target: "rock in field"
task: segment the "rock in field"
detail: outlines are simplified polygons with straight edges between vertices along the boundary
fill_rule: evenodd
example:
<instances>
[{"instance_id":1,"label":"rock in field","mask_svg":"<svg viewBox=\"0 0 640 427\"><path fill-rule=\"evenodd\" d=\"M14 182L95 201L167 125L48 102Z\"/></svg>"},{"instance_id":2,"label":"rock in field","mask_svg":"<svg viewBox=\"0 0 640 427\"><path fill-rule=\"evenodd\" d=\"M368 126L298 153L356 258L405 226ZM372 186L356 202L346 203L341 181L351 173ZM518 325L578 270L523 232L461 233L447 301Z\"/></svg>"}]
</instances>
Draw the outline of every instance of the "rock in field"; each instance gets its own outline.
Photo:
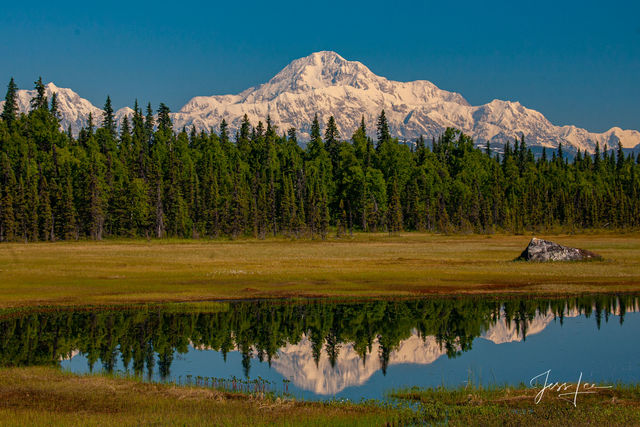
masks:
<instances>
[{"instance_id":1,"label":"rock in field","mask_svg":"<svg viewBox=\"0 0 640 427\"><path fill-rule=\"evenodd\" d=\"M563 246L547 240L540 239L533 237L528 246L516 260L534 261L538 262L557 261L571 261L594 260L602 260L601 256L595 253L582 249Z\"/></svg>"}]
</instances>

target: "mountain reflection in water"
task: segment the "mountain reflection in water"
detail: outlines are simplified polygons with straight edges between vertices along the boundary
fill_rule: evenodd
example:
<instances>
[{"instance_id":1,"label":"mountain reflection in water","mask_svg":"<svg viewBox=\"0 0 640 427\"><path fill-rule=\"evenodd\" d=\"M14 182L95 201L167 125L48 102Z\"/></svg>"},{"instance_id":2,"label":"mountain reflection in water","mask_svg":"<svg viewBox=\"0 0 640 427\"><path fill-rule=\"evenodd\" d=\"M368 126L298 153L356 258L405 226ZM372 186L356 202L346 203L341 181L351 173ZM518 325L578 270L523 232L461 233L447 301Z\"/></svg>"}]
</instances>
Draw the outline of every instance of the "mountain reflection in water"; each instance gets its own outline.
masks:
<instances>
[{"instance_id":1,"label":"mountain reflection in water","mask_svg":"<svg viewBox=\"0 0 640 427\"><path fill-rule=\"evenodd\" d=\"M105 371L122 370L160 380L170 380L187 374L210 375L215 366L217 376L243 375L290 379L295 387L311 396L333 396L353 387L361 387L375 377L386 374L390 366L430 365L446 356L445 360L461 356L484 342L502 344L522 341L543 331L551 323L561 324L567 319L582 316L597 328L615 316L615 322L623 324L627 313L639 311L639 299L634 296L603 295L557 299L511 298L503 300L482 298L455 298L337 303L321 301L296 302L276 301L260 301L214 304L201 310L188 305L137 309L80 311L62 310L50 312L0 313L0 364L4 366L29 365L59 365L77 372L91 371L101 367Z\"/></svg>"}]
</instances>

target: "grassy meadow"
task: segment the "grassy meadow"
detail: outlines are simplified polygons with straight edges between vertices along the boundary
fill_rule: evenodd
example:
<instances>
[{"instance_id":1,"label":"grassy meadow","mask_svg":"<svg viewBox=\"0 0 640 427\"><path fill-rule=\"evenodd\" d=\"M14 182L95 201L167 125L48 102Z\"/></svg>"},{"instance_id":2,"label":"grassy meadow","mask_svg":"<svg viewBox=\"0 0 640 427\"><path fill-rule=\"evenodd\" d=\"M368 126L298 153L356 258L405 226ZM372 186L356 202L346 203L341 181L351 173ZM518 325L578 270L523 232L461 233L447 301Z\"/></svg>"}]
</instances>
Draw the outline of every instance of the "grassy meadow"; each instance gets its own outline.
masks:
<instances>
[{"instance_id":1,"label":"grassy meadow","mask_svg":"<svg viewBox=\"0 0 640 427\"><path fill-rule=\"evenodd\" d=\"M528 244L531 236L495 235L441 235L410 233L394 236L382 234L357 234L353 237L320 241L273 238L262 240L120 240L17 244L0 244L0 307L43 305L85 305L278 297L367 297L459 294L526 293L538 294L640 291L640 233L557 235L547 237L561 244L592 250L602 255L606 260L590 262L542 263L512 262Z\"/></svg>"},{"instance_id":2,"label":"grassy meadow","mask_svg":"<svg viewBox=\"0 0 640 427\"><path fill-rule=\"evenodd\" d=\"M569 402L558 398L558 392L546 391L540 403L535 404L534 399L540 389L516 387L437 389L396 391L393 396L400 405L391 406L375 402L356 403L342 402L303 402L273 397L224 392L209 388L147 383L138 380L99 375L75 376L53 368L33 367L29 368L0 368L0 423L4 425L175 425L332 425L452 425L456 426L481 425L537 425L558 426L595 424L640 425L640 386L620 386L587 395L578 395L576 408Z\"/></svg>"}]
</instances>

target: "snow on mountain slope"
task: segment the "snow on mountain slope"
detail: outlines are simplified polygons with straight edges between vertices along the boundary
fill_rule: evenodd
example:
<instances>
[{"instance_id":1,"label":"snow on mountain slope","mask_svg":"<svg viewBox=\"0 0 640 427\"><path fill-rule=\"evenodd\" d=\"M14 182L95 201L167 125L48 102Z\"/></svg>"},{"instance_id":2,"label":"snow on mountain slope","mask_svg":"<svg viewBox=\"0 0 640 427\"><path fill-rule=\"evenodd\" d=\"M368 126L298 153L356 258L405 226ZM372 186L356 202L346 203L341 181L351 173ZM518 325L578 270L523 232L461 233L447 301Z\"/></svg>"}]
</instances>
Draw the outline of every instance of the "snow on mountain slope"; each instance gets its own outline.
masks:
<instances>
[{"instance_id":1,"label":"snow on mountain slope","mask_svg":"<svg viewBox=\"0 0 640 427\"><path fill-rule=\"evenodd\" d=\"M195 126L197 130L218 130L222 118L228 122L231 133L239 128L242 118L246 114L254 126L268 116L281 133L293 126L297 129L301 140L308 140L311 123L315 114L325 123L331 115L335 116L342 139L349 139L364 117L370 134L375 134L375 124L380 111L384 108L393 135L403 140L414 140L420 135L430 138L439 136L447 127L455 127L472 136L480 146L490 141L494 148L499 148L506 142L524 135L529 146L557 147L561 141L568 151L583 150L593 152L597 142L603 147L615 148L620 140L623 147L640 149L640 132L615 127L603 133L595 133L573 126L555 126L539 112L525 107L518 102L495 100L481 106L471 106L460 94L440 89L429 81L397 82L376 75L360 62L346 60L335 52L321 51L293 61L266 83L246 90L236 95L197 96L172 115L175 130ZM70 124L75 134L86 122L89 111L93 114L95 124L100 123L101 110L69 89L56 88L51 82L47 87L47 95L58 90L61 103L61 124L64 129ZM20 92L20 109L27 112L32 91L24 91ZM121 109L115 114L118 118L131 113L130 109Z\"/></svg>"},{"instance_id":2,"label":"snow on mountain slope","mask_svg":"<svg viewBox=\"0 0 640 427\"><path fill-rule=\"evenodd\" d=\"M92 115L94 126L99 126L102 122L103 112L100 108L96 107L89 101L80 97L77 93L70 89L57 87L54 83L49 83L45 86L47 99L50 101L53 93L57 93L61 129L67 130L70 125L73 134L77 135L80 129L87 126L89 116L90 112ZM30 103L31 99L35 96L36 90L18 90L18 107L21 113L27 113L31 110ZM133 114L133 110L127 106L116 111L114 115L117 123L120 123L124 116L129 116ZM0 111L3 107L5 101L0 101Z\"/></svg>"},{"instance_id":3,"label":"snow on mountain slope","mask_svg":"<svg viewBox=\"0 0 640 427\"><path fill-rule=\"evenodd\" d=\"M397 82L376 75L360 62L348 61L334 52L322 51L294 61L265 84L246 90L240 94L194 98L173 116L176 128L194 126L200 130L216 129L223 118L229 123L232 130L237 129L245 113L254 124L268 116L283 131L294 126L304 139L309 137L310 124L316 111L325 122L331 114L335 116L342 138L349 138L359 124L362 116L371 132L374 128L377 116L384 109L394 135L402 139L413 140L422 134L428 138L438 136L449 126L456 127L471 135L479 145L489 140L494 144L502 144L524 134L529 145L555 147L561 142L569 149L594 150L596 143L614 148L619 140L626 149L640 144L640 132L615 128L600 134L569 126L554 126L539 112L524 107L518 102L495 100L482 106L471 106L460 94L439 89L429 81Z\"/></svg>"}]
</instances>

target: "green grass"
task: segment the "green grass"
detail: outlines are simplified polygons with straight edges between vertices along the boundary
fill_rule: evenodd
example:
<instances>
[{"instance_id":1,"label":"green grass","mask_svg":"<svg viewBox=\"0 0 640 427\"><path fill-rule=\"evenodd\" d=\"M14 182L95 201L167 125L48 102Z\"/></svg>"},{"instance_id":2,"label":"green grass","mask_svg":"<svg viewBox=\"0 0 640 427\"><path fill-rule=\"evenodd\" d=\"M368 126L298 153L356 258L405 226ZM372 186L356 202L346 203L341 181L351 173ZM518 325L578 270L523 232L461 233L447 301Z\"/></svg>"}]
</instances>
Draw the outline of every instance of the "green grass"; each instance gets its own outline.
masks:
<instances>
[{"instance_id":1,"label":"green grass","mask_svg":"<svg viewBox=\"0 0 640 427\"><path fill-rule=\"evenodd\" d=\"M533 425L556 426L607 425L640 425L640 385L617 385L610 389L602 389L593 394L580 394L576 399L576 406L572 402L572 397L565 397L571 401L560 399L557 391L546 391L539 403L535 404L535 395L540 392L540 388L522 387L495 387L485 388L473 387L453 389L440 388L432 389L413 389L397 391L391 394L395 398L416 403L417 410L412 419L419 424L445 424L453 426L490 425L526 426ZM574 385L567 391L576 391Z\"/></svg>"},{"instance_id":2,"label":"green grass","mask_svg":"<svg viewBox=\"0 0 640 427\"><path fill-rule=\"evenodd\" d=\"M188 387L146 383L137 380L95 375L76 376L53 368L31 367L0 369L0 424L21 426L54 425L187 425L191 426L204 425L310 425L381 425L388 420L393 420L397 415L390 410L375 405L331 404L295 401L277 398L262 398L199 387Z\"/></svg>"},{"instance_id":3,"label":"green grass","mask_svg":"<svg viewBox=\"0 0 640 427\"><path fill-rule=\"evenodd\" d=\"M369 297L462 294L530 293L541 294L596 292L627 292L640 290L640 233L549 236L558 243L593 250L606 259L598 262L541 264L512 261L526 246L531 236L493 235L452 236L412 233L390 237L386 234L357 234L352 238L317 241L276 238L264 240L215 241L197 240L131 240L14 244L0 244L0 308L33 305L97 305L281 297Z\"/></svg>"},{"instance_id":4,"label":"green grass","mask_svg":"<svg viewBox=\"0 0 640 427\"><path fill-rule=\"evenodd\" d=\"M579 395L576 407L558 397L549 390L539 404L535 404L534 398L539 389L520 387L408 389L394 392L393 396L400 403L393 405L376 402L351 403L337 402L309 402L220 391L211 388L148 383L136 379L99 375L72 375L54 367L0 368L0 424L5 425L191 425L317 425L321 426L360 425L450 425L454 426L503 425L521 426L538 425L557 426L576 425L640 425L640 386L619 386L590 395Z\"/></svg>"}]
</instances>

